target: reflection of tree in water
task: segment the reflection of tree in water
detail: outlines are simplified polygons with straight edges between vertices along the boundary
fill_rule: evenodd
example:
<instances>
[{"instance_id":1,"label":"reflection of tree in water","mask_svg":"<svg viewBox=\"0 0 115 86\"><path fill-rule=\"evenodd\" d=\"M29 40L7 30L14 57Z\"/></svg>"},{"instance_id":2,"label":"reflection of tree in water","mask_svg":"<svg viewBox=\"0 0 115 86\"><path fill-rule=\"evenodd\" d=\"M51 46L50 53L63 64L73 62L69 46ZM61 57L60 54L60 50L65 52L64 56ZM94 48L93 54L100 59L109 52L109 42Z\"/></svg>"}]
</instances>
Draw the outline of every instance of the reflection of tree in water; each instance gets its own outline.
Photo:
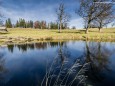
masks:
<instances>
[{"instance_id":1,"label":"reflection of tree in water","mask_svg":"<svg viewBox=\"0 0 115 86\"><path fill-rule=\"evenodd\" d=\"M4 68L5 59L3 59L3 54L0 53L0 83L3 79L3 75L6 71L5 66Z\"/></svg>"},{"instance_id":2,"label":"reflection of tree in water","mask_svg":"<svg viewBox=\"0 0 115 86\"><path fill-rule=\"evenodd\" d=\"M58 54L60 57L62 62L65 60L62 58L68 59L71 55L71 54L67 46L66 42L59 42L59 45Z\"/></svg>"},{"instance_id":3,"label":"reflection of tree in water","mask_svg":"<svg viewBox=\"0 0 115 86\"><path fill-rule=\"evenodd\" d=\"M13 53L14 47L14 45L9 45L7 46L9 51Z\"/></svg>"},{"instance_id":4,"label":"reflection of tree in water","mask_svg":"<svg viewBox=\"0 0 115 86\"><path fill-rule=\"evenodd\" d=\"M34 44L18 44L14 46L16 47L20 50L24 52L25 52L29 49L32 50L36 47L35 46Z\"/></svg>"},{"instance_id":5,"label":"reflection of tree in water","mask_svg":"<svg viewBox=\"0 0 115 86\"><path fill-rule=\"evenodd\" d=\"M64 60L68 58L64 55L63 45L65 44L61 42L58 42L59 46L58 53L61 63L63 64Z\"/></svg>"},{"instance_id":6,"label":"reflection of tree in water","mask_svg":"<svg viewBox=\"0 0 115 86\"><path fill-rule=\"evenodd\" d=\"M19 50L26 51L29 49L43 49L43 50L48 48L49 46L54 47L58 47L58 54L55 58L49 69L47 69L47 72L45 78L46 80L45 85L41 85L44 86L56 86L62 85L67 86L65 85L72 86L73 86L79 83L80 86L82 82L84 84L86 84L86 82L83 82L86 80L86 76L88 76L88 80L94 82L101 82L104 78L105 77L100 74L102 70L103 71L110 71L109 67L108 69L109 60L109 56L112 54L110 50L109 50L99 42L100 43L89 42L89 45L87 41L85 44L85 48L84 55L82 57L78 58L72 63L69 62L68 59L70 57L70 53L67 47L66 42L41 42L43 43L26 44L19 45L15 45L15 46L19 48ZM13 53L14 45L9 45L8 48ZM3 68L0 65L1 69ZM43 81L45 81L44 79ZM69 64L71 65L68 65Z\"/></svg>"},{"instance_id":7,"label":"reflection of tree in water","mask_svg":"<svg viewBox=\"0 0 115 86\"><path fill-rule=\"evenodd\" d=\"M104 78L101 73L103 71L110 71L110 69L108 67L109 61L109 57L112 53L104 46L99 42L100 43L94 43L88 42L90 43L86 42L84 54L80 57L76 59L73 63L70 64L70 63L67 58L68 56L66 52L65 54L65 50L67 50L67 48L66 44L63 44L62 46L60 41L59 44L58 56L56 57L55 58L53 62L49 68L47 68L46 73L46 75L43 80L41 84L41 86L62 86L60 85L67 86L76 86L74 85L81 86L85 86L90 84L94 84L94 82L101 82ZM64 45L65 45L65 49L64 50ZM68 65L69 63L70 65Z\"/></svg>"},{"instance_id":8,"label":"reflection of tree in water","mask_svg":"<svg viewBox=\"0 0 115 86\"><path fill-rule=\"evenodd\" d=\"M98 43L91 43L90 41L88 45L88 42L86 42L86 47L85 52L86 62L90 62L90 70L88 70L87 74L89 78L87 78L91 81L96 82L101 82L104 78L105 77L100 74L102 71L106 71L109 70L107 71L111 70L108 68L109 61L109 57L112 53L104 46L102 46L100 42Z\"/></svg>"},{"instance_id":9,"label":"reflection of tree in water","mask_svg":"<svg viewBox=\"0 0 115 86\"><path fill-rule=\"evenodd\" d=\"M66 44L65 44L61 42L59 42L59 45L58 54L54 59L52 63L47 67L46 68L46 74L41 84L41 86L72 86L79 85L77 86L82 85L86 85L86 83L84 81L86 80L85 71L87 71L88 68L86 67L90 64L89 63L85 63L84 61L79 58L78 60L78 58L74 61L71 63L68 61L68 57L71 55L67 53L69 53L69 50L68 52L67 48Z\"/></svg>"},{"instance_id":10,"label":"reflection of tree in water","mask_svg":"<svg viewBox=\"0 0 115 86\"><path fill-rule=\"evenodd\" d=\"M53 47L58 47L59 46L59 42L40 42L38 43L34 43L30 44L32 43L28 44L30 43L26 44L28 43L22 44L8 45L8 50L13 53L14 48L17 48L21 51L25 52L29 49L32 50L36 48L36 49L40 49L44 50L48 48L50 45L53 49ZM64 45L62 44L66 44L63 42L61 42L62 47Z\"/></svg>"},{"instance_id":11,"label":"reflection of tree in water","mask_svg":"<svg viewBox=\"0 0 115 86\"><path fill-rule=\"evenodd\" d=\"M11 44L13 45L8 45L8 50L13 53L15 47L16 48L17 46L18 49L24 52L27 51L28 48L32 48L31 49L34 47L30 46L30 44L19 44L15 45Z\"/></svg>"},{"instance_id":12,"label":"reflection of tree in water","mask_svg":"<svg viewBox=\"0 0 115 86\"><path fill-rule=\"evenodd\" d=\"M43 50L47 49L47 42L43 42L39 43L35 43L35 47L38 49L43 49Z\"/></svg>"},{"instance_id":13,"label":"reflection of tree in water","mask_svg":"<svg viewBox=\"0 0 115 86\"><path fill-rule=\"evenodd\" d=\"M49 42L48 44L52 47L57 47L59 44L59 42Z\"/></svg>"},{"instance_id":14,"label":"reflection of tree in water","mask_svg":"<svg viewBox=\"0 0 115 86\"><path fill-rule=\"evenodd\" d=\"M58 59L63 65L64 60L68 59L70 56L71 55L67 47L66 42L58 42L56 43L52 42L51 41L50 46L55 47L55 46L58 47L57 54L58 52ZM53 45L52 46L52 44L53 44ZM59 64L60 64L60 63L59 62Z\"/></svg>"},{"instance_id":15,"label":"reflection of tree in water","mask_svg":"<svg viewBox=\"0 0 115 86\"><path fill-rule=\"evenodd\" d=\"M27 44L28 49L34 50L35 47L34 44Z\"/></svg>"}]
</instances>

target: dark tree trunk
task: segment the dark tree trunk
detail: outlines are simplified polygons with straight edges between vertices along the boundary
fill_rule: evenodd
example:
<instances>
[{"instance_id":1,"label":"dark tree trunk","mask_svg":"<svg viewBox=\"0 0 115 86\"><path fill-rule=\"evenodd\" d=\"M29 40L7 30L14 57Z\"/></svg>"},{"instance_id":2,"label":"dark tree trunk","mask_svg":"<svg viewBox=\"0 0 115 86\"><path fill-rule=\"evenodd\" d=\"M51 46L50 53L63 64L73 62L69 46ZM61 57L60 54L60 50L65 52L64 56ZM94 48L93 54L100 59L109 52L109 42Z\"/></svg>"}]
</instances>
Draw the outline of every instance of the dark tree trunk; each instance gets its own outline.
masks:
<instances>
[{"instance_id":1,"label":"dark tree trunk","mask_svg":"<svg viewBox=\"0 0 115 86\"><path fill-rule=\"evenodd\" d=\"M102 22L100 22L99 31L101 33L102 26Z\"/></svg>"},{"instance_id":2,"label":"dark tree trunk","mask_svg":"<svg viewBox=\"0 0 115 86\"><path fill-rule=\"evenodd\" d=\"M99 41L98 48L98 54L99 52L98 58L101 58L101 43Z\"/></svg>"},{"instance_id":3,"label":"dark tree trunk","mask_svg":"<svg viewBox=\"0 0 115 86\"><path fill-rule=\"evenodd\" d=\"M88 47L88 42L86 40L86 54L87 62L91 62L90 54L89 45Z\"/></svg>"},{"instance_id":4,"label":"dark tree trunk","mask_svg":"<svg viewBox=\"0 0 115 86\"><path fill-rule=\"evenodd\" d=\"M86 34L88 34L89 31L88 31L90 27L90 24L91 20L89 20L88 23L86 30Z\"/></svg>"}]
</instances>

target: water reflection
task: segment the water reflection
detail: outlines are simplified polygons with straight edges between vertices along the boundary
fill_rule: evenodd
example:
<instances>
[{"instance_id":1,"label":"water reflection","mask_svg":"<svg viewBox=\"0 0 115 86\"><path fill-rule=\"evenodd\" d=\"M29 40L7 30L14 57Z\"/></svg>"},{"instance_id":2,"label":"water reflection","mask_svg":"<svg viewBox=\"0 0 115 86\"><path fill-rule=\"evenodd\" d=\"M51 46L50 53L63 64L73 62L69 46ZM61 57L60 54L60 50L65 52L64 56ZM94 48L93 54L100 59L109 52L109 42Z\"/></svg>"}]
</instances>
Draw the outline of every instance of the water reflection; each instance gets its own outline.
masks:
<instances>
[{"instance_id":1,"label":"water reflection","mask_svg":"<svg viewBox=\"0 0 115 86\"><path fill-rule=\"evenodd\" d=\"M90 66L90 70L87 72L88 78L89 79L91 79L89 80L95 83L94 85L97 83L101 83L105 78L103 74L100 74L106 71L110 72L111 69L107 66L110 64L110 59L109 59L112 54L112 52L105 47L107 46L101 46L103 45L99 42L100 43L93 43L89 42L91 43L86 42L86 47L85 52L86 60L87 62L91 62Z\"/></svg>"},{"instance_id":2,"label":"water reflection","mask_svg":"<svg viewBox=\"0 0 115 86\"><path fill-rule=\"evenodd\" d=\"M72 86L77 85L77 86L81 85L85 86L83 85L96 85L96 83L100 83L104 80L104 76L101 73L104 71L109 71L110 73L110 68L108 68L108 66L110 63L109 58L112 54L113 53L104 46L103 47L99 41L99 43L85 42L85 48L84 53L81 57L76 59L78 62L75 61L75 64L73 61L74 67L77 69L74 69L74 72L77 72L75 73L74 74L75 78L74 76L71 80L71 77L73 72L73 65L72 65L68 67L67 65L65 66L66 61L68 63L71 64L67 61L67 57L66 59L62 49L62 46L63 45L59 44L60 47L59 48L59 57L61 58L62 64L60 65L58 65L60 70L55 69L58 67L56 67L57 65L53 66L55 67L53 69L51 65L51 69L50 67L49 69L50 69L58 71L58 74L56 71L56 74L50 70L48 71L47 69L46 81L43 81L41 86L53 86L57 85L56 86L64 85L62 86ZM53 78L53 81L51 85L52 76L55 76L55 78ZM68 75L68 73L71 69L71 74ZM61 78L61 76L62 74L64 78ZM78 66L74 66L78 64L79 64ZM69 70L64 70L67 68ZM86 81L86 79L87 75L88 77ZM75 79L77 83L73 83L75 82ZM45 84L43 85L43 82L45 82ZM86 83L88 82L90 81L90 83ZM62 71L63 73L63 74L61 73ZM67 78L67 80L64 79ZM70 80L69 81L69 82L66 81ZM61 80L63 82L60 82ZM50 64L52 65L54 64ZM51 75L51 79L50 77ZM60 81L58 81L59 79ZM50 81L50 85L49 83Z\"/></svg>"},{"instance_id":3,"label":"water reflection","mask_svg":"<svg viewBox=\"0 0 115 86\"><path fill-rule=\"evenodd\" d=\"M61 59L61 63L63 64L66 58L67 59L71 57L71 53L68 48L66 43L62 42L59 42L58 45L59 46L58 51L59 58Z\"/></svg>"},{"instance_id":4,"label":"water reflection","mask_svg":"<svg viewBox=\"0 0 115 86\"><path fill-rule=\"evenodd\" d=\"M96 70L99 71L106 69L104 70L111 70L107 67L109 63L109 58L112 54L113 53L104 46L102 46L100 42L95 44L96 45L89 43L89 46L87 42L86 41L86 53L87 61L90 61L95 68L96 66Z\"/></svg>"},{"instance_id":5,"label":"water reflection","mask_svg":"<svg viewBox=\"0 0 115 86\"><path fill-rule=\"evenodd\" d=\"M6 66L9 73L7 73L8 77L4 76L9 78L9 80L4 86L33 86L60 86L60 85L67 86L76 86L74 85L83 86L89 85L98 86L102 86L115 85L115 77L114 72L115 74L114 68L111 67L111 65L115 65L114 63L111 63L111 56L114 56L114 52L113 47L115 45L110 43L113 46L109 46L109 43L94 42L76 42L78 41L70 42L62 42L58 41L60 42L46 42L27 44L22 44L8 45L7 49L4 49L4 54L3 52L1 53L0 64L0 70L5 70ZM0 72L1 76L5 75ZM0 86L2 86L1 82L0 81ZM108 46L110 47L108 49L107 45ZM75 54L75 57L72 55ZM19 81L20 79L20 83L18 83ZM9 77L13 77L11 78L10 79ZM24 80L25 82L21 81ZM111 74L111 75L108 74L112 73Z\"/></svg>"},{"instance_id":6,"label":"water reflection","mask_svg":"<svg viewBox=\"0 0 115 86\"><path fill-rule=\"evenodd\" d=\"M64 61L66 61L64 57L65 55L63 53L61 44L60 43L59 54L60 55L62 62L62 66L61 64L60 69L58 73L57 75L57 73L55 74L53 73L52 75L51 71L49 72L48 70L48 74L49 76L51 72L51 76L55 76L56 77L53 82L54 82L53 84L57 86L63 85L64 86L71 86L78 85L76 86L83 85L96 85L96 83L101 83L104 79L104 75L100 74L104 71L105 73L105 71L109 71L109 72L111 71L109 67L108 66L110 63L109 58L112 54L113 53L104 46L103 47L99 41L99 43L85 42L85 46L84 55L83 55L79 58L77 58L77 60L81 61L77 63L78 64L82 65L81 66L80 68L78 65L79 70L76 71L74 68L74 72L75 70L77 74L74 74L75 76L72 81L76 80L75 79L77 80L78 79L77 77L81 78L79 79L80 80L76 82L79 82L75 84L75 82L73 85L73 82L68 83L67 81L66 84L63 84L63 81L64 82L62 77L62 80L59 79L61 78L61 75L60 71L63 72L65 72L65 74L61 74L64 75L62 76L68 78L69 81L71 81L70 77L69 79L70 75L69 73L69 76L67 76L66 76L67 74L69 70L63 71L65 70L63 69L65 69L68 67L63 67L64 64L65 66ZM43 86L53 86L53 85L49 84L51 85L48 85L49 82L47 81L51 78L47 76L46 78L46 82L44 83L47 83ZM90 82L91 83L86 83L88 82L84 81L86 78L87 75L88 77L87 81L88 79ZM83 72L85 73L81 73L80 74L78 73L82 70L82 72ZM83 68L83 69L81 68L85 66L84 65L88 68ZM56 70L57 72L57 69L55 69L56 67L52 70ZM58 81L57 78L60 80L61 82ZM73 70L71 68L70 66L70 70ZM75 63L76 65L76 60L75 62L74 65ZM84 56L85 58L85 59L83 58ZM87 63L88 65L88 66L86 65ZM82 79L81 77L82 75ZM68 68L69 69L69 66Z\"/></svg>"},{"instance_id":7,"label":"water reflection","mask_svg":"<svg viewBox=\"0 0 115 86\"><path fill-rule=\"evenodd\" d=\"M60 44L60 42L39 42L41 43L36 43L28 44L30 43L26 44L20 44L12 45L8 45L8 50L13 53L13 51L16 47L21 51L25 52L29 49L33 50L36 49L40 49L44 50L48 48L49 47L53 47L51 48L56 47L58 47ZM61 46L62 46L67 42L61 42Z\"/></svg>"},{"instance_id":8,"label":"water reflection","mask_svg":"<svg viewBox=\"0 0 115 86\"><path fill-rule=\"evenodd\" d=\"M7 71L4 65L5 65L5 59L2 57L5 55L0 52L0 83L3 84L4 78L4 73L5 75Z\"/></svg>"},{"instance_id":9,"label":"water reflection","mask_svg":"<svg viewBox=\"0 0 115 86\"><path fill-rule=\"evenodd\" d=\"M53 62L49 65L49 67L47 67L48 65L46 65L46 74L44 77L42 83L41 81L41 86L69 86L76 85L80 84L79 85L87 78L84 77L86 77L83 72L87 71L86 70L86 67L88 64L89 63L85 63L81 62L80 58L78 61L78 59L71 63L70 61L69 63L68 56L69 55L65 55L63 48L66 48L64 47L62 47L61 41L59 44L58 55L54 58ZM77 83L74 83L76 79L79 79L79 83L77 80ZM76 77L73 77L73 73L74 75ZM78 69L80 70L75 70ZM67 48L67 46L65 47Z\"/></svg>"}]
</instances>

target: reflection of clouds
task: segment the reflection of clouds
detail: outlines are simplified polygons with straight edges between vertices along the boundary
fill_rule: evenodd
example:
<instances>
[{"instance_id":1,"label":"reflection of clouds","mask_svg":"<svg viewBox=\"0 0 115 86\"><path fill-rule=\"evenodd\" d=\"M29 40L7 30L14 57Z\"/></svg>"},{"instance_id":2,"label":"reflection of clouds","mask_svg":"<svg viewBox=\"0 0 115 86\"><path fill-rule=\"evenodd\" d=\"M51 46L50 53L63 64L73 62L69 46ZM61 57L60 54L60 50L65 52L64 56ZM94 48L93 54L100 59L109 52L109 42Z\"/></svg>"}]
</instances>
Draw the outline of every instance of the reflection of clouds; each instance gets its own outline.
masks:
<instances>
[{"instance_id":1,"label":"reflection of clouds","mask_svg":"<svg viewBox=\"0 0 115 86\"><path fill-rule=\"evenodd\" d=\"M74 49L78 51L83 51L84 47L84 43L86 42L80 41L75 42L77 41L71 41L67 43L69 49Z\"/></svg>"}]
</instances>

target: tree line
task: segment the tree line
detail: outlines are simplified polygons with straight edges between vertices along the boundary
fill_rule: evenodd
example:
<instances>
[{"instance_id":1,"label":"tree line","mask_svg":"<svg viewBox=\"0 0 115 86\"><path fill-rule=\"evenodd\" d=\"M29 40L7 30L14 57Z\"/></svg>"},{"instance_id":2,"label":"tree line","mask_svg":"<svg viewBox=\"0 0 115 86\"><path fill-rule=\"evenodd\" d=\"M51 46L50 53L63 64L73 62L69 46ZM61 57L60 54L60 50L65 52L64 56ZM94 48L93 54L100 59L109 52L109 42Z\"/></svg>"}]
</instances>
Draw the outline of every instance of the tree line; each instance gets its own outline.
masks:
<instances>
[{"instance_id":1,"label":"tree line","mask_svg":"<svg viewBox=\"0 0 115 86\"><path fill-rule=\"evenodd\" d=\"M35 21L35 22L31 20L27 21L26 20L21 18L18 20L17 21L15 24L13 24L10 18L8 18L5 23L5 26L8 28L29 28L42 29L58 29L59 24L56 22L52 22L48 23L45 21ZM62 27L62 29L64 29L68 28L67 24L63 24Z\"/></svg>"}]
</instances>

